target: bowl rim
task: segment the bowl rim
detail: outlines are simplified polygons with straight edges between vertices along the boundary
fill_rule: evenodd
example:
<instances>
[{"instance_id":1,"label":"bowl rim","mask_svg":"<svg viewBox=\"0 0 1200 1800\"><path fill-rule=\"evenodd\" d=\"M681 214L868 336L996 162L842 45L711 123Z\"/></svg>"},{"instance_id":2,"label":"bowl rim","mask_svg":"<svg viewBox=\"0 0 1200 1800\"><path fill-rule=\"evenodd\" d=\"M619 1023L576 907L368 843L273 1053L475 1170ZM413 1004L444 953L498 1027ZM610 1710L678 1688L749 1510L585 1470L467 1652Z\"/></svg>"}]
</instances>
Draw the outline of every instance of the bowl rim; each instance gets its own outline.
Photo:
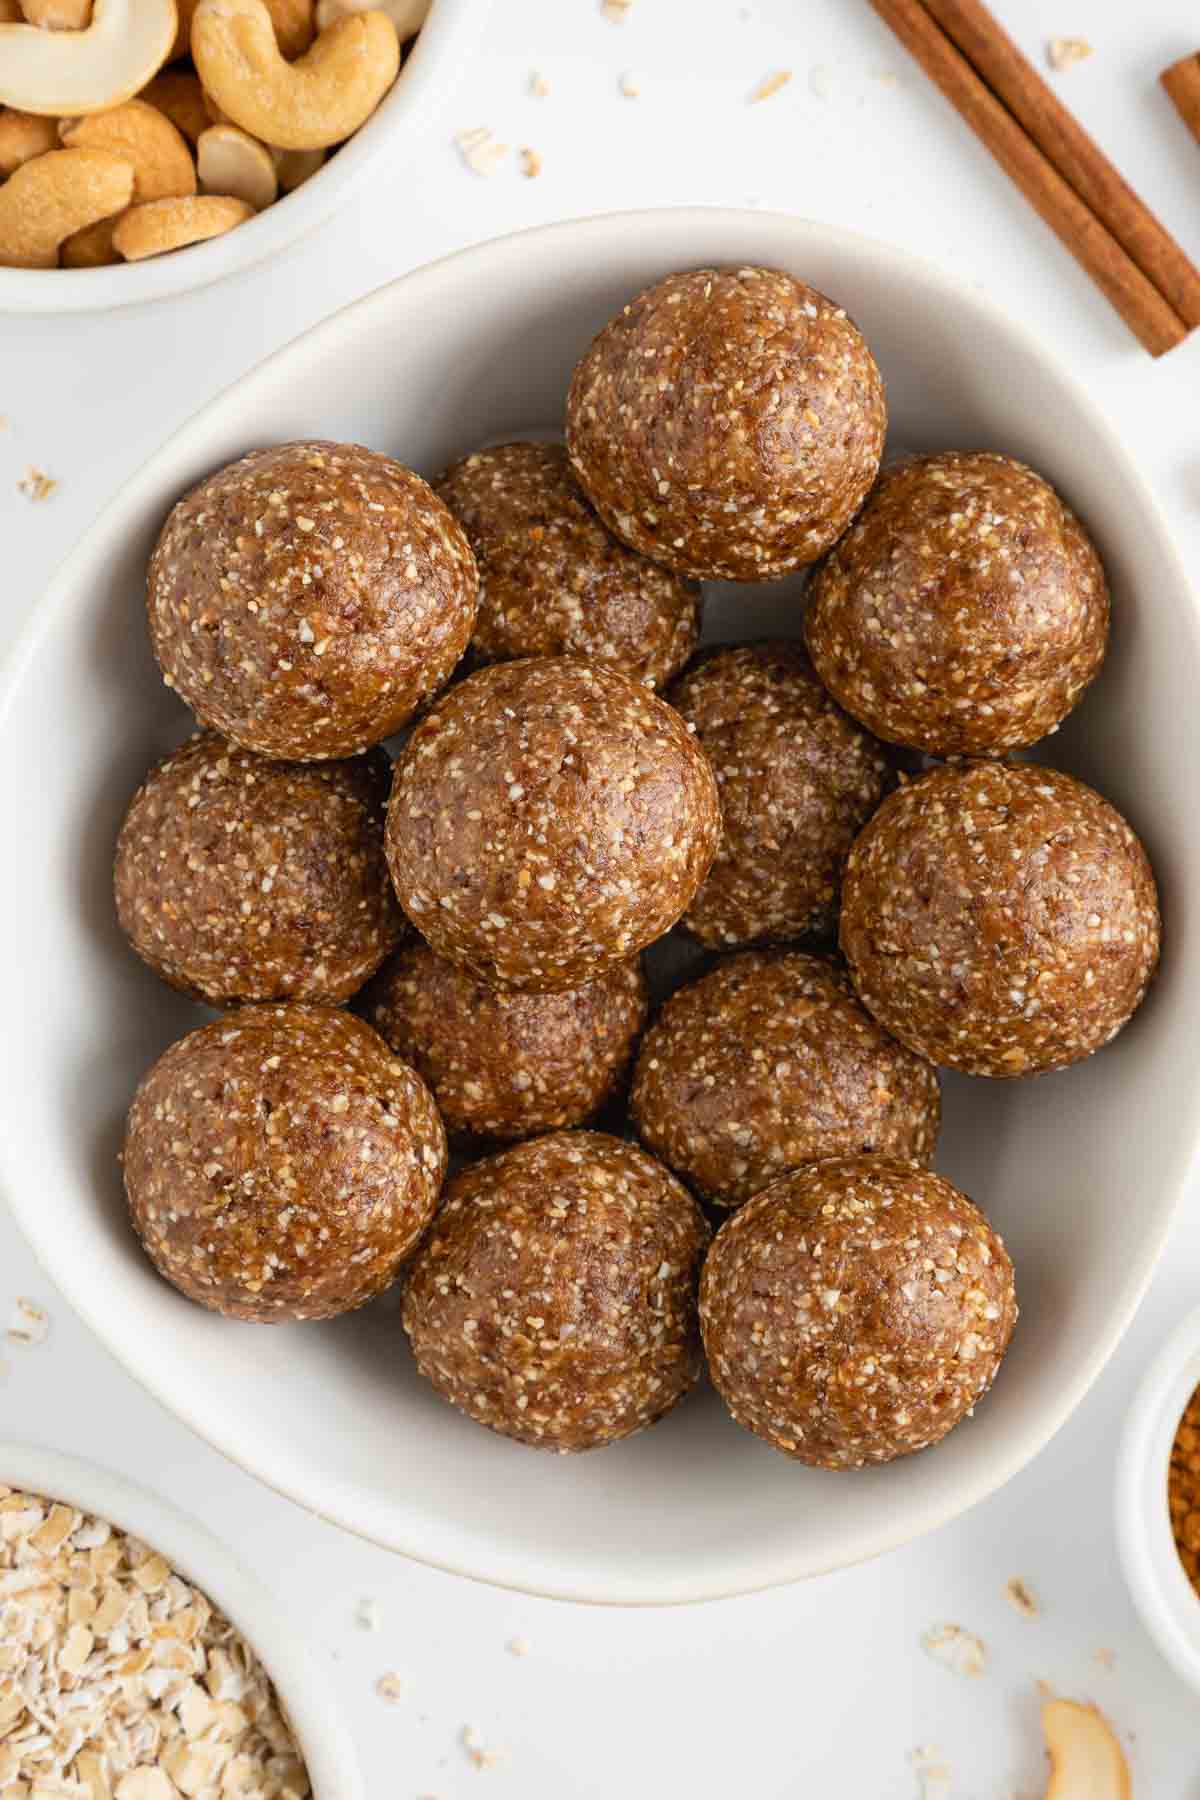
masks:
<instances>
[{"instance_id":1,"label":"bowl rim","mask_svg":"<svg viewBox=\"0 0 1200 1800\"><path fill-rule=\"evenodd\" d=\"M1147 528L1189 603L1176 626L1190 632L1193 657L1200 666L1200 607L1161 505L1115 428L1078 377L1060 364L1037 332L933 261L855 231L792 214L744 208L684 206L626 210L540 225L462 248L380 286L291 340L217 395L166 439L112 499L59 566L41 601L27 618L0 672L0 731L40 639L76 585L76 576L115 515L136 514L142 488L153 484L159 464L224 407L230 395L308 342L314 351L331 344L365 312L387 308L393 290L433 288L456 272L467 279L473 263L483 273L492 257L534 244L553 246L560 259L588 254L591 241L644 232L667 219L682 233L765 226L794 237L798 258L811 240L881 262L901 279L920 284L1023 351L1069 399L1135 495ZM437 1545L391 1538L357 1520L330 1498L317 1505L282 1478L259 1471L219 1433L197 1423L190 1405L115 1346L112 1352L131 1375L205 1442L276 1492L364 1539L443 1571L504 1588L577 1603L628 1605L687 1604L764 1591L872 1559L954 1520L1003 1486L1042 1450L1076 1409L1120 1343L1149 1284L1182 1199L1200 1164L1200 1105L1196 1128L1138 1259L1130 1264L1090 1356L1043 1414L1039 1427L990 1460L985 1471L928 1503L920 1517L892 1527L859 1552L795 1567L795 1557L780 1552L761 1573L722 1579L699 1567L687 1582L640 1584L636 1577L600 1595L567 1579L552 1579L544 1566L532 1577L510 1561L502 1573L443 1534ZM103 1343L110 1343L84 1274L60 1271L37 1231L36 1207L23 1198L0 1160L0 1191L50 1279ZM0 1121L0 1158L7 1138ZM1200 1101L1200 1065L1193 1076Z\"/></svg>"},{"instance_id":2,"label":"bowl rim","mask_svg":"<svg viewBox=\"0 0 1200 1800\"><path fill-rule=\"evenodd\" d=\"M338 1708L330 1703L328 1683L319 1673L294 1618L287 1616L262 1582L207 1527L154 1492L103 1465L44 1446L5 1440L0 1441L0 1481L47 1499L58 1500L112 1523L163 1554L171 1565L212 1600L242 1634L263 1663L283 1703L302 1750L315 1794L322 1800L366 1800L353 1738Z\"/></svg>"},{"instance_id":3,"label":"bowl rim","mask_svg":"<svg viewBox=\"0 0 1200 1800\"><path fill-rule=\"evenodd\" d=\"M310 180L231 232L177 252L136 263L77 270L31 270L0 267L0 314L50 315L101 312L154 303L209 287L275 258L308 236L352 197L376 162L399 152L396 140L413 145L426 133L453 94L483 32L491 0L432 0L431 10L404 63L403 73L378 110Z\"/></svg>"}]
</instances>

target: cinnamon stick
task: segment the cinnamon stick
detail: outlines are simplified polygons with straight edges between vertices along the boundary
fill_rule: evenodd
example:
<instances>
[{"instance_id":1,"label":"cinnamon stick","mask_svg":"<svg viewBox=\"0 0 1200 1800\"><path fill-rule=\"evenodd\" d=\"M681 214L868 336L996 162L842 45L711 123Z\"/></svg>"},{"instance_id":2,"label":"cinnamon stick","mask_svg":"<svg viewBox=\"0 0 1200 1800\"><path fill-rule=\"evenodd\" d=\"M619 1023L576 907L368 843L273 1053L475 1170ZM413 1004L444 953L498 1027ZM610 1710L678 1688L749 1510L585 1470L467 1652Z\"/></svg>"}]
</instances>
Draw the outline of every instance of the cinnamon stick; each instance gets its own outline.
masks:
<instances>
[{"instance_id":1,"label":"cinnamon stick","mask_svg":"<svg viewBox=\"0 0 1200 1800\"><path fill-rule=\"evenodd\" d=\"M951 41L920 0L870 0L875 11L894 32L1038 212L1113 305L1146 349L1156 357L1171 349L1187 335L1189 326L1099 219Z\"/></svg>"},{"instance_id":2,"label":"cinnamon stick","mask_svg":"<svg viewBox=\"0 0 1200 1800\"><path fill-rule=\"evenodd\" d=\"M1164 71L1160 78L1162 85L1170 97L1185 124L1196 139L1200 142L1200 55L1192 54L1182 59Z\"/></svg>"},{"instance_id":3,"label":"cinnamon stick","mask_svg":"<svg viewBox=\"0 0 1200 1800\"><path fill-rule=\"evenodd\" d=\"M980 0L923 0L924 6L1053 165L1189 327L1200 325L1200 272L1019 49Z\"/></svg>"}]
</instances>

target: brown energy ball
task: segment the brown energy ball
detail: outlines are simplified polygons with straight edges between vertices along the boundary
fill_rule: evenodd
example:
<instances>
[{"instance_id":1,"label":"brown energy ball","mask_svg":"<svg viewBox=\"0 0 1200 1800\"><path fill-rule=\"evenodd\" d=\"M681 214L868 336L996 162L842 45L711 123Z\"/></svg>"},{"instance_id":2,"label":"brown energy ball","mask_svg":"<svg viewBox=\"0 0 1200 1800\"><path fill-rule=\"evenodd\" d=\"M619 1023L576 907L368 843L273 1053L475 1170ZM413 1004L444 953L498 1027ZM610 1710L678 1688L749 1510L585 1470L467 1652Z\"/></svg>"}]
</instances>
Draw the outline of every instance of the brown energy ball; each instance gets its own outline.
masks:
<instances>
[{"instance_id":1,"label":"brown energy ball","mask_svg":"<svg viewBox=\"0 0 1200 1800\"><path fill-rule=\"evenodd\" d=\"M926 1164L934 1153L940 1121L940 1094L935 1070L882 1031L856 999L842 968L828 959L797 952L778 954L747 952L731 957L669 997L646 1034L638 1054L630 1101L631 1116L642 1140L696 1191L717 1205L738 1206L789 1170L829 1158L878 1153Z\"/></svg>"},{"instance_id":2,"label":"brown energy ball","mask_svg":"<svg viewBox=\"0 0 1200 1800\"><path fill-rule=\"evenodd\" d=\"M840 536L875 480L886 432L883 380L861 334L842 308L783 270L744 267L675 273L641 293L600 333L575 369L567 404L567 443L575 473L604 521L631 547L684 574L754 582L783 575L816 559Z\"/></svg>"},{"instance_id":3,"label":"brown energy ball","mask_svg":"<svg viewBox=\"0 0 1200 1800\"><path fill-rule=\"evenodd\" d=\"M695 732L713 767L721 797L723 832L716 860L682 923L705 945L715 948L758 942L782 942L835 929L842 868L851 843L895 780L884 749L829 699L800 645L781 642L722 648L703 657L666 695Z\"/></svg>"},{"instance_id":4,"label":"brown energy ball","mask_svg":"<svg viewBox=\"0 0 1200 1800\"><path fill-rule=\"evenodd\" d=\"M1094 1052L1113 1038L1140 1004L1158 959L1160 923L1154 878L1144 850L1128 824L1110 804L1073 777L1038 765L977 762L935 769L891 795L857 840L847 864L840 925L841 943L860 999L887 1030L928 1060L977 1075L1012 1077L1063 1067Z\"/></svg>"},{"instance_id":5,"label":"brown energy ball","mask_svg":"<svg viewBox=\"0 0 1200 1800\"><path fill-rule=\"evenodd\" d=\"M722 1226L704 1266L700 1300L702 1329L712 1380L738 1423L797 1460L822 1468L845 1469L892 1460L936 1443L974 1407L995 1378L1017 1317L1011 1262L999 1237L971 1201L944 1178L902 1161L873 1157L827 1162L795 1172L761 1193Z\"/></svg>"},{"instance_id":6,"label":"brown energy ball","mask_svg":"<svg viewBox=\"0 0 1200 1800\"><path fill-rule=\"evenodd\" d=\"M487 667L449 691L417 727L397 763L387 821L387 856L401 905L436 951L494 986L551 991L590 982L665 933L691 902L713 859L720 831L719 800L709 763L677 713L626 675L569 659L532 659Z\"/></svg>"},{"instance_id":7,"label":"brown energy ball","mask_svg":"<svg viewBox=\"0 0 1200 1800\"><path fill-rule=\"evenodd\" d=\"M620 1087L648 1012L645 978L637 959L616 965L592 983L554 993L505 992L487 987L468 972L437 956L421 939L401 950L381 971L363 998L363 1012L392 1048L415 1067L432 1092L450 1132L512 1140L579 1123L595 1115Z\"/></svg>"},{"instance_id":8,"label":"brown energy ball","mask_svg":"<svg viewBox=\"0 0 1200 1800\"><path fill-rule=\"evenodd\" d=\"M307 764L273 762L239 749L212 733L197 736L153 767L130 803L117 843L114 890L119 922L137 953L171 985L217 1006L247 1000L297 999L336 1004L348 999L380 965L406 928L392 889L382 848L391 763L381 749L354 760Z\"/></svg>"},{"instance_id":9,"label":"brown energy ball","mask_svg":"<svg viewBox=\"0 0 1200 1800\"><path fill-rule=\"evenodd\" d=\"M857 520L817 573L809 592L805 634L814 665L836 700L880 737L938 755L997 752L1032 743L1055 729L1099 671L1108 641L1109 601L1103 570L1089 536L1047 482L1020 463L992 452L947 453L909 458L886 471Z\"/></svg>"},{"instance_id":10,"label":"brown energy ball","mask_svg":"<svg viewBox=\"0 0 1200 1800\"><path fill-rule=\"evenodd\" d=\"M640 1149L598 1132L561 1132L522 1144L466 1168L449 1185L435 1225L412 1264L403 1300L403 1321L419 1368L443 1398L483 1425L524 1443L561 1452L599 1448L656 1422L672 1409L698 1379L701 1363L695 1288L710 1232L698 1207L678 1182Z\"/></svg>"},{"instance_id":11,"label":"brown energy ball","mask_svg":"<svg viewBox=\"0 0 1200 1800\"><path fill-rule=\"evenodd\" d=\"M699 633L701 594L699 586L646 559L616 540L598 519L571 474L565 446L551 442L515 442L475 452L452 467L436 488L466 531L480 571L479 608L471 647L478 664L530 656L566 655L616 666L654 689L660 687L683 667L695 646Z\"/></svg>"},{"instance_id":12,"label":"brown energy ball","mask_svg":"<svg viewBox=\"0 0 1200 1800\"><path fill-rule=\"evenodd\" d=\"M363 1021L341 1011L305 1005L248 1006L190 1033L170 1047L142 1080L129 1113L123 1159L126 1190L134 1226L158 1272L190 1298L228 1316L266 1323L325 1318L362 1305L386 1288L433 1215L446 1167L446 1139L435 1105L423 1083Z\"/></svg>"},{"instance_id":13,"label":"brown energy ball","mask_svg":"<svg viewBox=\"0 0 1200 1800\"><path fill-rule=\"evenodd\" d=\"M446 681L467 645L474 621L478 578L472 553L460 526L425 481L392 459L360 446L307 440L252 452L208 477L174 506L159 536L148 570L148 616L152 643L165 678L204 724L264 756L312 760L350 755L394 733Z\"/></svg>"}]
</instances>

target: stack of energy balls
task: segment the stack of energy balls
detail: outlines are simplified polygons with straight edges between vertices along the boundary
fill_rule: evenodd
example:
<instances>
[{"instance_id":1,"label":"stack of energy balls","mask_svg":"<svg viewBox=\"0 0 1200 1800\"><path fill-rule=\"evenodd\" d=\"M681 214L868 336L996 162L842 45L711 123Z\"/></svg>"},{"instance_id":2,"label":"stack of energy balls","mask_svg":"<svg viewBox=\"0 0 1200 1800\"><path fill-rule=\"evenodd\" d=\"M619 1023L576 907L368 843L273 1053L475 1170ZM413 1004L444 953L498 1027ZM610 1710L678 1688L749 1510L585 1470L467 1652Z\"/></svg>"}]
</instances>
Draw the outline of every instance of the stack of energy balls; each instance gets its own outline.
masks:
<instances>
[{"instance_id":1,"label":"stack of energy balls","mask_svg":"<svg viewBox=\"0 0 1200 1800\"><path fill-rule=\"evenodd\" d=\"M133 946L161 977L221 1012L170 1048L144 1079L130 1113L123 1167L134 1225L158 1269L192 1300L246 1320L320 1319L367 1302L404 1273L402 1317L419 1369L446 1400L498 1433L561 1452L608 1444L666 1415L708 1368L734 1418L783 1452L829 1469L881 1462L934 1443L971 1410L993 1380L1017 1317L1011 1263L982 1211L931 1167L940 1123L938 1064L986 1077L1031 1076L1084 1058L1111 1039L1139 1005L1156 964L1160 925L1152 872L1133 830L1078 780L1006 754L1053 731L1096 674L1107 646L1108 596L1096 550L1054 490L1024 465L986 451L912 456L880 474L886 419L883 379L846 311L786 272L742 267L678 273L636 297L579 361L566 404L566 444L513 442L470 453L435 486L370 449L312 441L256 451L205 479L167 518L149 568L149 626L163 674L205 729L152 769L127 810L115 861L118 916ZM813 565L803 638L697 650L703 579L764 583ZM709 956L652 1016L640 952L677 929Z\"/></svg>"}]
</instances>

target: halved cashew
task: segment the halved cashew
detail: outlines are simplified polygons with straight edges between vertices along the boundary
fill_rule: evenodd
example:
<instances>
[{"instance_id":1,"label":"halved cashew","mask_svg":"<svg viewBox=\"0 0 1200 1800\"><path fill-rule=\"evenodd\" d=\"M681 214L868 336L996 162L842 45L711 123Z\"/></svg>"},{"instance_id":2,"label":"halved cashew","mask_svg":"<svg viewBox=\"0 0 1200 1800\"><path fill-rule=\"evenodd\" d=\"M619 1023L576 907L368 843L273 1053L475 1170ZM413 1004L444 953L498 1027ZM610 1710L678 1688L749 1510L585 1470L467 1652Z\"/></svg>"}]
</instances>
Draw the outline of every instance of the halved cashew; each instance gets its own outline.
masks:
<instances>
[{"instance_id":1,"label":"halved cashew","mask_svg":"<svg viewBox=\"0 0 1200 1800\"><path fill-rule=\"evenodd\" d=\"M0 189L0 267L51 268L57 265L59 245L71 234L100 219L104 219L128 205L133 193L133 171L126 161L106 150L82 148L50 151L18 168Z\"/></svg>"},{"instance_id":2,"label":"halved cashew","mask_svg":"<svg viewBox=\"0 0 1200 1800\"><path fill-rule=\"evenodd\" d=\"M54 120L12 109L4 109L0 114L0 179L8 177L14 170L35 157L58 147L57 131Z\"/></svg>"},{"instance_id":3,"label":"halved cashew","mask_svg":"<svg viewBox=\"0 0 1200 1800\"><path fill-rule=\"evenodd\" d=\"M114 247L126 260L137 261L215 237L254 216L254 209L242 200L223 196L193 196L149 202L130 207L117 223L113 236Z\"/></svg>"},{"instance_id":4,"label":"halved cashew","mask_svg":"<svg viewBox=\"0 0 1200 1800\"><path fill-rule=\"evenodd\" d=\"M60 248L60 266L64 268L82 268L106 266L120 263L121 259L113 246L113 235L121 213L89 225L65 239Z\"/></svg>"},{"instance_id":5,"label":"halved cashew","mask_svg":"<svg viewBox=\"0 0 1200 1800\"><path fill-rule=\"evenodd\" d=\"M92 13L92 0L21 0L21 11L28 22L43 29L56 30L81 30L86 28L90 21Z\"/></svg>"},{"instance_id":6,"label":"halved cashew","mask_svg":"<svg viewBox=\"0 0 1200 1800\"><path fill-rule=\"evenodd\" d=\"M403 43L415 36L423 25L430 9L431 0L378 0L377 9L386 13L395 27L399 40ZM323 32L337 19L354 13L372 9L370 0L317 0L316 23L318 32Z\"/></svg>"},{"instance_id":7,"label":"halved cashew","mask_svg":"<svg viewBox=\"0 0 1200 1800\"><path fill-rule=\"evenodd\" d=\"M272 145L271 152L274 160L279 188L283 193L290 193L302 185L322 167L325 160L325 151L320 149L303 151L281 150Z\"/></svg>"},{"instance_id":8,"label":"halved cashew","mask_svg":"<svg viewBox=\"0 0 1200 1800\"><path fill-rule=\"evenodd\" d=\"M74 120L63 133L63 142L71 147L105 148L124 158L134 171L134 201L140 202L193 194L196 190L196 171L187 142L165 114L140 99L134 99L110 110Z\"/></svg>"},{"instance_id":9,"label":"halved cashew","mask_svg":"<svg viewBox=\"0 0 1200 1800\"><path fill-rule=\"evenodd\" d=\"M371 10L335 22L301 59L289 64L279 52L270 15L262 0L199 0L193 20L192 54L203 85L224 113L252 136L283 149L305 150L328 147L349 137L370 116L395 79L399 66L399 44L395 28L385 14Z\"/></svg>"},{"instance_id":10,"label":"halved cashew","mask_svg":"<svg viewBox=\"0 0 1200 1800\"><path fill-rule=\"evenodd\" d=\"M270 204L277 198L278 180L274 161L265 146L236 126L220 124L212 126L201 135L197 147L197 169L202 190L206 193L231 196L244 200L258 212Z\"/></svg>"},{"instance_id":11,"label":"halved cashew","mask_svg":"<svg viewBox=\"0 0 1200 1800\"><path fill-rule=\"evenodd\" d=\"M29 24L0 24L0 103L30 112L57 117L87 114L112 108L138 92L163 64L174 38L176 22L175 0L95 0L91 24L83 31L50 32Z\"/></svg>"},{"instance_id":12,"label":"halved cashew","mask_svg":"<svg viewBox=\"0 0 1200 1800\"><path fill-rule=\"evenodd\" d=\"M1095 1708L1070 1700L1054 1699L1042 1707L1042 1724L1052 1768L1044 1800L1131 1800L1131 1783L1127 1762L1111 1726Z\"/></svg>"},{"instance_id":13,"label":"halved cashew","mask_svg":"<svg viewBox=\"0 0 1200 1800\"><path fill-rule=\"evenodd\" d=\"M211 122L199 78L190 72L167 70L157 75L137 97L164 114L184 137L194 146L202 132L206 130Z\"/></svg>"}]
</instances>

